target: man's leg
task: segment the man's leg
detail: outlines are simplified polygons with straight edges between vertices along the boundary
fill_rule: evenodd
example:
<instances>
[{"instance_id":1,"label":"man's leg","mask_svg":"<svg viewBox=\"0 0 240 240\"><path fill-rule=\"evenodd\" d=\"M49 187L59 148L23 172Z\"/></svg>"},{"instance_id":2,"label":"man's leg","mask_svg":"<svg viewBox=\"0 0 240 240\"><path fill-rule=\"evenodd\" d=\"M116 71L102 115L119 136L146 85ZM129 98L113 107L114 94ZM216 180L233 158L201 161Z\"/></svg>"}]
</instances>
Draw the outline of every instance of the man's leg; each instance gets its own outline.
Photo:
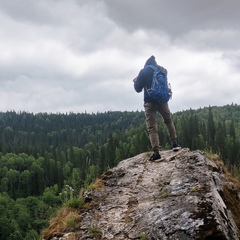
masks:
<instances>
[{"instance_id":1,"label":"man's leg","mask_svg":"<svg viewBox=\"0 0 240 240\"><path fill-rule=\"evenodd\" d=\"M152 149L154 152L155 153L159 152L160 148L159 143L159 138L157 129L156 112L157 112L156 105L152 103L145 103L144 105L145 111L146 123L149 136L150 141L151 143Z\"/></svg>"},{"instance_id":2,"label":"man's leg","mask_svg":"<svg viewBox=\"0 0 240 240\"><path fill-rule=\"evenodd\" d=\"M159 104L158 107L158 112L160 113L164 120L164 122L166 125L168 132L169 136L172 141L177 139L176 130L172 120L171 114L170 110L168 106L168 103L163 103L165 104Z\"/></svg>"},{"instance_id":3,"label":"man's leg","mask_svg":"<svg viewBox=\"0 0 240 240\"><path fill-rule=\"evenodd\" d=\"M164 103L166 104L160 104L158 108L159 113L161 114L164 120L164 122L166 125L170 139L171 139L172 146L174 151L178 151L181 147L180 146L177 142L177 136L175 126L172 120L171 114L170 110L168 106L168 103Z\"/></svg>"}]
</instances>

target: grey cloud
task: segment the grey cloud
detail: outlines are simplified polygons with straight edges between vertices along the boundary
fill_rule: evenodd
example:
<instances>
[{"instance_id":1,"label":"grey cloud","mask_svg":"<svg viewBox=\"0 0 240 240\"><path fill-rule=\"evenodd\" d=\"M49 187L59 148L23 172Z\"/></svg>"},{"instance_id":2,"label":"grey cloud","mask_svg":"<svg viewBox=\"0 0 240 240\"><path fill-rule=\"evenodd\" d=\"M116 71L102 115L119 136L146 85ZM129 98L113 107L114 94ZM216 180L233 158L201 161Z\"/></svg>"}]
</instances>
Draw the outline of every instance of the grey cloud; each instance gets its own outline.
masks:
<instances>
[{"instance_id":1,"label":"grey cloud","mask_svg":"<svg viewBox=\"0 0 240 240\"><path fill-rule=\"evenodd\" d=\"M16 20L17 21L24 22L28 22L32 24L47 24L52 23L50 24L58 23L59 25L59 19L55 19L53 14L54 10L54 4L53 6L54 1L50 0L47 5L45 1L34 1L30 0L18 1L20 0L15 1L1 0L0 7L0 9L12 18Z\"/></svg>"},{"instance_id":2,"label":"grey cloud","mask_svg":"<svg viewBox=\"0 0 240 240\"><path fill-rule=\"evenodd\" d=\"M105 2L108 7L108 13L111 19L113 19L124 28L132 31L143 28L146 29L155 29L158 31L164 31L174 38L177 36L182 35L191 31L211 29L233 29L237 27L240 19L239 11L240 3L238 0L231 0L227 1L223 0L203 0L199 1L185 0L173 0L169 1L161 0L151 0L147 1L131 0L133 1L124 0L120 1L116 0L106 1Z\"/></svg>"},{"instance_id":3,"label":"grey cloud","mask_svg":"<svg viewBox=\"0 0 240 240\"><path fill-rule=\"evenodd\" d=\"M193 31L187 34L177 37L173 42L174 45L185 47L208 51L212 51L222 49L225 51L237 50L239 49L240 35L240 31L236 30L223 30L214 29L210 30Z\"/></svg>"},{"instance_id":4,"label":"grey cloud","mask_svg":"<svg viewBox=\"0 0 240 240\"><path fill-rule=\"evenodd\" d=\"M65 72L61 71L61 69L54 69L50 67L44 66L18 64L19 65L11 66L7 66L1 65L0 74L0 82L13 81L14 81L20 76L25 76L33 81L37 81L42 78L42 81L52 81L57 78L60 82L62 79L66 79L70 76L65 73Z\"/></svg>"},{"instance_id":5,"label":"grey cloud","mask_svg":"<svg viewBox=\"0 0 240 240\"><path fill-rule=\"evenodd\" d=\"M240 52L227 52L223 54L223 59L228 61L230 65L234 67L235 69L235 70L239 71L240 67Z\"/></svg>"},{"instance_id":6,"label":"grey cloud","mask_svg":"<svg viewBox=\"0 0 240 240\"><path fill-rule=\"evenodd\" d=\"M240 35L237 24L239 20L238 11L240 2L231 0L227 1L219 0L206 1L178 0L165 1L161 0L100 0L44 0L38 1L30 0L22 1L18 0L14 1L2 0L0 4L0 19L3 23L0 33L1 40L0 45L0 79L2 87L0 91L1 100L0 111L11 109L37 112L41 111L58 112L68 111L91 112L113 110L143 110L143 94L137 94L133 89L132 80L143 66L146 60L150 55L154 54L158 62L169 70L169 78L172 84L174 92L174 98L170 103L173 111L217 104L227 104L239 100L239 95L236 87L239 83L239 50L238 43L240 39ZM223 75L229 76L229 85L220 84ZM216 85L215 93L210 91Z\"/></svg>"}]
</instances>

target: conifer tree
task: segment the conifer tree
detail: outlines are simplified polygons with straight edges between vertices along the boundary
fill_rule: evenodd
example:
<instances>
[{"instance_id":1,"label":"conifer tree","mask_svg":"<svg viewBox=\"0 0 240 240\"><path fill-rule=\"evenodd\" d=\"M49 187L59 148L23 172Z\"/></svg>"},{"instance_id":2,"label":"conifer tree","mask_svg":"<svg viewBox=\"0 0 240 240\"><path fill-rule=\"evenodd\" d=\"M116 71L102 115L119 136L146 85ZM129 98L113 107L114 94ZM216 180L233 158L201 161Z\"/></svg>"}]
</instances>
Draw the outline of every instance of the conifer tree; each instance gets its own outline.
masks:
<instances>
[{"instance_id":1,"label":"conifer tree","mask_svg":"<svg viewBox=\"0 0 240 240\"><path fill-rule=\"evenodd\" d=\"M215 136L216 132L215 125L213 117L212 109L209 105L208 111L207 128L207 137L208 147L214 149L215 151Z\"/></svg>"}]
</instances>

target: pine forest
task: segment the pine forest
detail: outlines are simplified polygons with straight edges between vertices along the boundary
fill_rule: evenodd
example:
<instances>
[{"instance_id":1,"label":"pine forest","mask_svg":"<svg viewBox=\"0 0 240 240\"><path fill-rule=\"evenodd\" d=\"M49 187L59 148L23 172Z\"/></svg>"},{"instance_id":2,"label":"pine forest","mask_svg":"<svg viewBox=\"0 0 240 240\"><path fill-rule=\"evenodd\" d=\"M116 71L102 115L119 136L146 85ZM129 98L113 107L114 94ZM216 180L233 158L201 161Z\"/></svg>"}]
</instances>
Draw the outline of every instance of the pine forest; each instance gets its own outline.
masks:
<instances>
[{"instance_id":1,"label":"pine forest","mask_svg":"<svg viewBox=\"0 0 240 240\"><path fill-rule=\"evenodd\" d=\"M93 181L105 171L115 166L120 161L143 152L151 151L148 135L145 123L145 116L143 111L129 112L81 113L60 113L56 114L50 113L34 113L9 111L10 112L0 112L0 240L31 240L38 239L42 230L48 226L50 217L54 215L55 211L63 205L76 198L82 190L90 186ZM215 106L204 107L196 110L192 109L174 113L173 118L178 136L178 141L182 146L191 150L198 150L208 151L220 155L228 169L236 178L240 179L240 105L233 104L219 107ZM160 143L163 149L170 149L170 142L164 124L159 114L158 121Z\"/></svg>"}]
</instances>

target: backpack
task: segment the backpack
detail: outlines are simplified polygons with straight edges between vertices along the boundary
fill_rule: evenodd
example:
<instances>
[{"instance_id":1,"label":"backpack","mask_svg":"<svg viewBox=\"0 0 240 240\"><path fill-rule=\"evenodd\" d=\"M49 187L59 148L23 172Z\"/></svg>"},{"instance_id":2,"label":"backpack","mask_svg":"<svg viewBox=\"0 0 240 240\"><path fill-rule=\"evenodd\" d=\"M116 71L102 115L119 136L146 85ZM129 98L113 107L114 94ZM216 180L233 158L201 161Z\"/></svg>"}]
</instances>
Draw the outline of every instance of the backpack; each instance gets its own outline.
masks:
<instances>
[{"instance_id":1,"label":"backpack","mask_svg":"<svg viewBox=\"0 0 240 240\"><path fill-rule=\"evenodd\" d=\"M152 65L148 65L145 67L149 67L153 69L154 70L153 75L151 86L149 89L145 88L150 100L154 102L164 103L168 102L172 95L172 93L170 85L168 82L167 77L167 70L160 66L156 67Z\"/></svg>"}]
</instances>

